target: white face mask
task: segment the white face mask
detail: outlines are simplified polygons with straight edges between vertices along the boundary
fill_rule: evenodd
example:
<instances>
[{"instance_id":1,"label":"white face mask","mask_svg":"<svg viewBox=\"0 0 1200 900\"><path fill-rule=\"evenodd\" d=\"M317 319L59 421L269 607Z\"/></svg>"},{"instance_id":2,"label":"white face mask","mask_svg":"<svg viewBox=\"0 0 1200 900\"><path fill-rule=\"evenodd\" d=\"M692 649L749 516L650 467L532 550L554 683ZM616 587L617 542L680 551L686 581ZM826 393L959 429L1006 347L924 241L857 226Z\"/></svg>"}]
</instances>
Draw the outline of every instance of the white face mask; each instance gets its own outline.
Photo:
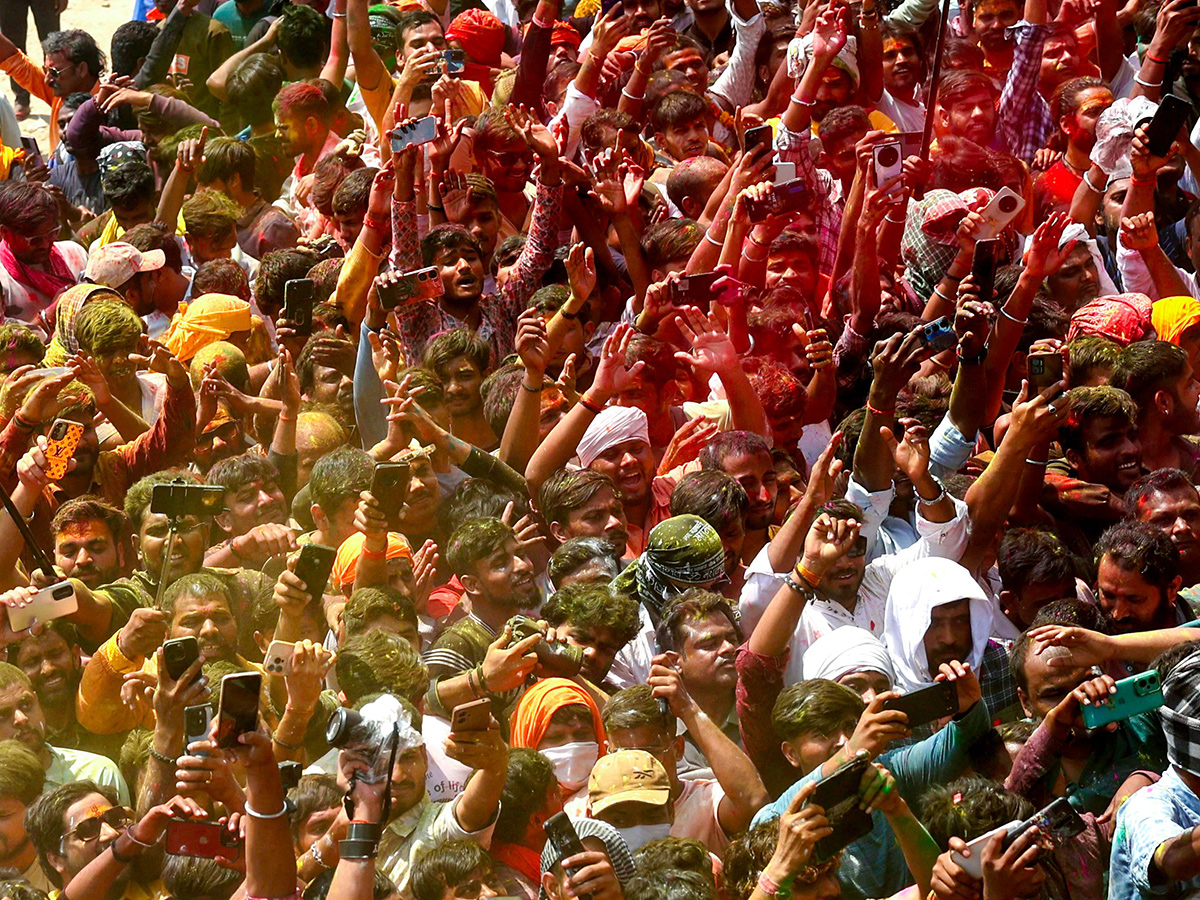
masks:
<instances>
[{"instance_id":1,"label":"white face mask","mask_svg":"<svg viewBox=\"0 0 1200 900\"><path fill-rule=\"evenodd\" d=\"M617 829L627 845L631 853L636 853L640 848L653 841L670 836L671 825L666 823L658 824L644 824Z\"/></svg>"},{"instance_id":2,"label":"white face mask","mask_svg":"<svg viewBox=\"0 0 1200 900\"><path fill-rule=\"evenodd\" d=\"M597 742L573 742L561 746L542 749L538 751L552 762L558 782L570 792L574 793L587 784L588 777L599 756L599 747Z\"/></svg>"}]
</instances>

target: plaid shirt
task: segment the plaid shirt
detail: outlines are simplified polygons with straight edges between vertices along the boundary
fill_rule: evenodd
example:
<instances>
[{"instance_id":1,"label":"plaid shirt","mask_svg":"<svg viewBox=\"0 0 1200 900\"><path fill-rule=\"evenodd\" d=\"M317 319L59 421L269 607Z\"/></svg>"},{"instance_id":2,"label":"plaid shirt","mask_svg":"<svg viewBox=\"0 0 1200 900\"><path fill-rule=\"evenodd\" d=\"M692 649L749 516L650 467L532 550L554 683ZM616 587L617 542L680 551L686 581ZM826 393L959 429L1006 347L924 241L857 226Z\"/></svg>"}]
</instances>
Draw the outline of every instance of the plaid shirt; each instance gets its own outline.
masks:
<instances>
[{"instance_id":1,"label":"plaid shirt","mask_svg":"<svg viewBox=\"0 0 1200 900\"><path fill-rule=\"evenodd\" d=\"M558 243L557 232L563 189L563 184L548 185L538 182L528 238L509 278L497 294L486 294L480 299L481 322L477 333L490 344L494 365L513 351L517 321L553 260ZM427 341L436 334L463 327L464 322L449 313L438 302L419 302L399 310L400 340L405 360L419 361ZM407 272L423 266L418 234L415 201L394 201L392 211L393 243L393 264L398 271Z\"/></svg>"},{"instance_id":2,"label":"plaid shirt","mask_svg":"<svg viewBox=\"0 0 1200 900\"><path fill-rule=\"evenodd\" d=\"M796 177L804 181L817 200L814 207L820 252L819 259L819 270L824 273L832 273L845 204L845 200L841 195L841 185L827 170L816 168L810 148L812 137L810 131L792 132L780 122L775 137L774 144L779 160L796 163Z\"/></svg>"},{"instance_id":3,"label":"plaid shirt","mask_svg":"<svg viewBox=\"0 0 1200 900\"><path fill-rule=\"evenodd\" d=\"M1044 44L1049 30L1048 26L1023 21L1009 29L1016 41L1013 63L1001 95L997 120L997 135L1001 148L1029 164L1037 150L1044 147L1055 126L1049 104L1037 91Z\"/></svg>"},{"instance_id":4,"label":"plaid shirt","mask_svg":"<svg viewBox=\"0 0 1200 900\"><path fill-rule=\"evenodd\" d=\"M992 722L1011 721L1021 717L1022 711L1017 693L1017 688L1010 664L1007 649L998 641L990 639L981 660L978 676L983 699L991 713Z\"/></svg>"}]
</instances>

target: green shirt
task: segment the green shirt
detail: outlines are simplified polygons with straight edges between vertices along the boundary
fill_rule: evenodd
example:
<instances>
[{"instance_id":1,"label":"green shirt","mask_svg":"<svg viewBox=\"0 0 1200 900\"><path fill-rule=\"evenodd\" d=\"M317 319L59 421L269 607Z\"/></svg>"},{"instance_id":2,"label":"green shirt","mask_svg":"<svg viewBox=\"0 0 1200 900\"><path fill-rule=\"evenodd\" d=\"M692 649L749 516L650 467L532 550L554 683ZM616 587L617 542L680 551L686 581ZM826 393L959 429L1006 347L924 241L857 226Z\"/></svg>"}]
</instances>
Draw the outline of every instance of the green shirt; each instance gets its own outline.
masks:
<instances>
[{"instance_id":1,"label":"green shirt","mask_svg":"<svg viewBox=\"0 0 1200 900\"><path fill-rule=\"evenodd\" d=\"M131 805L129 789L117 766L112 760L102 756L84 751L48 746L51 757L51 761L45 775L45 790L49 791L57 787L73 782L86 780L115 789L118 795L118 804L126 806Z\"/></svg>"}]
</instances>

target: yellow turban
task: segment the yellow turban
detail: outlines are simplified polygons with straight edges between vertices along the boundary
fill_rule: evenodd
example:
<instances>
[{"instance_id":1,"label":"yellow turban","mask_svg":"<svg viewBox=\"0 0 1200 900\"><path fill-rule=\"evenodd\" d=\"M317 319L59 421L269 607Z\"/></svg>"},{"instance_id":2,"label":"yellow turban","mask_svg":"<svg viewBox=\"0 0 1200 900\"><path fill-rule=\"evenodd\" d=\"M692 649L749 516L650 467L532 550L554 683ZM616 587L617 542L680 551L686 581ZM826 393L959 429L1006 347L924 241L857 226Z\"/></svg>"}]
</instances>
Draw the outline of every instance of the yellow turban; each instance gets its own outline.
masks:
<instances>
[{"instance_id":1,"label":"yellow turban","mask_svg":"<svg viewBox=\"0 0 1200 900\"><path fill-rule=\"evenodd\" d=\"M226 340L236 332L249 331L252 327L249 303L233 296L224 294L206 294L189 303L181 304L180 311L174 319L166 336L166 346L176 358L186 363L202 348L214 342Z\"/></svg>"},{"instance_id":2,"label":"yellow turban","mask_svg":"<svg viewBox=\"0 0 1200 900\"><path fill-rule=\"evenodd\" d=\"M1178 345L1184 332L1196 325L1200 324L1200 302L1189 296L1174 296L1157 301L1152 307L1152 323L1159 339Z\"/></svg>"}]
</instances>

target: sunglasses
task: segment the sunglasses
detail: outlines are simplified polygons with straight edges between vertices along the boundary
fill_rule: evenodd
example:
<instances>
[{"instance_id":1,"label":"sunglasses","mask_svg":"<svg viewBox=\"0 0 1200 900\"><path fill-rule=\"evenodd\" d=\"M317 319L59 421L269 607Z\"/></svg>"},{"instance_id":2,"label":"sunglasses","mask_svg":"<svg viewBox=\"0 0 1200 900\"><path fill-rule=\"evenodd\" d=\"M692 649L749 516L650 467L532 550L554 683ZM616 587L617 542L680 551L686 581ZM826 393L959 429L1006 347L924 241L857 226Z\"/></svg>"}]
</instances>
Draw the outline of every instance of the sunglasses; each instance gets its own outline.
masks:
<instances>
[{"instance_id":1,"label":"sunglasses","mask_svg":"<svg viewBox=\"0 0 1200 900\"><path fill-rule=\"evenodd\" d=\"M98 838L102 830L102 825L106 824L119 831L132 824L134 820L133 811L126 807L112 807L102 813L84 818L62 837L64 841L73 834L84 843L90 842Z\"/></svg>"},{"instance_id":2,"label":"sunglasses","mask_svg":"<svg viewBox=\"0 0 1200 900\"><path fill-rule=\"evenodd\" d=\"M867 539L860 536L852 547L847 552L847 557L852 558L857 558L865 556L867 551Z\"/></svg>"}]
</instances>

